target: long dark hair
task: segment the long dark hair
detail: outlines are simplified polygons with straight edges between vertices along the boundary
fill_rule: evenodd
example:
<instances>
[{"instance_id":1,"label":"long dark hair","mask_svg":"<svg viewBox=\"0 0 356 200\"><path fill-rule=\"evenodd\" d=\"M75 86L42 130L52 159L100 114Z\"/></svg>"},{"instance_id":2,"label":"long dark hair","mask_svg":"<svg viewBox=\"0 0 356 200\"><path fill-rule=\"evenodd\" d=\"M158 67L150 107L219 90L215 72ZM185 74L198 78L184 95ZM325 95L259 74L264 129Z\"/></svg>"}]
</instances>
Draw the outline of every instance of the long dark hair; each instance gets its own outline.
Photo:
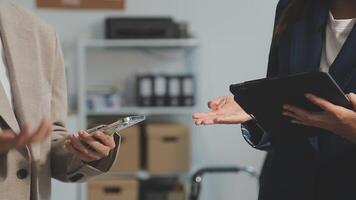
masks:
<instances>
[{"instance_id":1,"label":"long dark hair","mask_svg":"<svg viewBox=\"0 0 356 200\"><path fill-rule=\"evenodd\" d=\"M277 37L283 33L291 22L301 18L305 18L307 16L307 12L310 8L310 2L313 0L290 0L287 6L283 10L280 15L275 28L274 35L277 36Z\"/></svg>"}]
</instances>

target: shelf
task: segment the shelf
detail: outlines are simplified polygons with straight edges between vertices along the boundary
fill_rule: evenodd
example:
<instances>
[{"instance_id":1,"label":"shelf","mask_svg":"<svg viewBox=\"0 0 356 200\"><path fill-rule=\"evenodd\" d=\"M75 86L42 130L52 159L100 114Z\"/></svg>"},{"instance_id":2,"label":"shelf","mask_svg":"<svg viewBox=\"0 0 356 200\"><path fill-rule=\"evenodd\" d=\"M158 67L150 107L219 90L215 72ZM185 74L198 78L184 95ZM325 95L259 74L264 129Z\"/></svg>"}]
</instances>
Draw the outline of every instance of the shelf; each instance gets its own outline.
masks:
<instances>
[{"instance_id":1,"label":"shelf","mask_svg":"<svg viewBox=\"0 0 356 200\"><path fill-rule=\"evenodd\" d=\"M198 109L195 107L123 107L118 110L104 111L88 111L87 115L92 116L97 116L116 115L130 114L147 115L191 115Z\"/></svg>"},{"instance_id":2,"label":"shelf","mask_svg":"<svg viewBox=\"0 0 356 200\"><path fill-rule=\"evenodd\" d=\"M197 39L191 38L187 38L189 39L109 39L101 39L85 40L81 40L80 43L83 47L93 47L102 48L106 47L127 48L141 48L145 47L162 48L190 48L197 47L199 43Z\"/></svg>"},{"instance_id":3,"label":"shelf","mask_svg":"<svg viewBox=\"0 0 356 200\"><path fill-rule=\"evenodd\" d=\"M161 177L166 178L175 177L179 177L187 174L189 172L184 172L166 173L152 173L148 171L145 171L141 170L143 171L131 172L109 172L105 174L99 176L98 179L115 179L136 178L142 180L146 180L152 177Z\"/></svg>"},{"instance_id":4,"label":"shelf","mask_svg":"<svg viewBox=\"0 0 356 200\"><path fill-rule=\"evenodd\" d=\"M87 127L88 116L114 116L135 115L156 116L160 117L170 116L189 117L197 110L196 107L134 107L125 107L115 110L89 110L86 103L87 97L87 93L86 93L88 85L86 78L88 69L89 62L93 60L88 59L88 53L97 53L96 51L88 52L91 50L102 50L106 51L122 49L125 50L131 50L144 51L152 49L158 51L173 50L179 52L180 56L175 59L183 59L184 61L180 63L186 72L190 74L194 74L197 73L193 67L196 65L195 60L196 50L200 43L199 39L195 38L181 39L105 39L81 39L77 42L78 66L77 78L78 80L78 109L79 117L78 121L79 127L83 128ZM156 66L157 64L156 60L149 64ZM166 65L166 61L162 61L164 67ZM177 70L173 69L172 71L182 71L181 69ZM151 68L153 72L158 70ZM182 68L179 66L175 66L173 67ZM133 70L127 73L133 73ZM160 59L156 59L159 63ZM118 72L113 70L116 74ZM121 53L120 51L115 53ZM134 56L137 54L131 54ZM125 70L120 68L119 70Z\"/></svg>"}]
</instances>

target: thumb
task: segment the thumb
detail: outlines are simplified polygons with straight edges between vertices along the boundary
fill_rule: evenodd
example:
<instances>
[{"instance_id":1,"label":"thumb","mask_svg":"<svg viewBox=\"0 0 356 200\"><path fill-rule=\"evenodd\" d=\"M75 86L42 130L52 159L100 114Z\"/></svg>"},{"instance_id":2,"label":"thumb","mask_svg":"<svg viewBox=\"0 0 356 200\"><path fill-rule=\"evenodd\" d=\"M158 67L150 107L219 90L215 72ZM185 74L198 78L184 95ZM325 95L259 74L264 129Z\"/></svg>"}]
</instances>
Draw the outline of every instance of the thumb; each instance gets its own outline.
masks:
<instances>
[{"instance_id":1,"label":"thumb","mask_svg":"<svg viewBox=\"0 0 356 200\"><path fill-rule=\"evenodd\" d=\"M352 104L355 111L356 111L356 94L352 93L349 93L347 96Z\"/></svg>"},{"instance_id":2,"label":"thumb","mask_svg":"<svg viewBox=\"0 0 356 200\"><path fill-rule=\"evenodd\" d=\"M208 106L211 110L215 111L219 109L220 106L226 102L226 96L222 96L208 102Z\"/></svg>"}]
</instances>

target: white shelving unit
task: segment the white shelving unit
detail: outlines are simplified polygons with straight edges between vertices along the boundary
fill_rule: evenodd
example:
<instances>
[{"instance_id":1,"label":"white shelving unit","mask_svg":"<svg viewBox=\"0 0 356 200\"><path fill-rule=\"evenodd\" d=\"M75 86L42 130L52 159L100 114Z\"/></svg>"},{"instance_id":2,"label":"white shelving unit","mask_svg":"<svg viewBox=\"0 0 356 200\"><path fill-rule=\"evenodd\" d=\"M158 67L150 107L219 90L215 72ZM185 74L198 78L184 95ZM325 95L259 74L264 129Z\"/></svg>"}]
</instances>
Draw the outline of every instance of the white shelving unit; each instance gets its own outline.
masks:
<instances>
[{"instance_id":1,"label":"white shelving unit","mask_svg":"<svg viewBox=\"0 0 356 200\"><path fill-rule=\"evenodd\" d=\"M93 40L80 40L77 45L78 63L78 75L77 79L78 83L77 87L78 93L78 125L81 130L87 128L87 121L88 117L122 115L126 115L133 114L151 116L186 116L190 118L191 114L197 111L196 107L139 107L133 106L123 107L116 110L94 111L88 110L86 102L88 85L87 82L87 74L88 60L87 53L89 49L101 49L105 50L118 49L140 50L145 49L151 49L160 50L173 49L183 51L184 57L185 72L195 75L197 79L197 74L195 70L195 49L199 46L199 41L196 39L126 39L114 40L97 39ZM188 175L186 173L168 174L153 174L146 171L143 170L131 173L112 173L104 175L98 178L129 178L134 177L143 180L152 177L167 177L176 176L183 177ZM78 190L80 200L87 200L87 193L85 185L81 185ZM200 101L196 99L196 103ZM197 97L200 96L196 94Z\"/></svg>"},{"instance_id":2,"label":"white shelving unit","mask_svg":"<svg viewBox=\"0 0 356 200\"><path fill-rule=\"evenodd\" d=\"M194 107L124 107L117 110L105 111L90 111L86 114L89 116L99 116L112 115L116 115L133 114L150 116L153 115L189 115L193 113L198 110Z\"/></svg>"},{"instance_id":3,"label":"white shelving unit","mask_svg":"<svg viewBox=\"0 0 356 200\"><path fill-rule=\"evenodd\" d=\"M195 39L117 39L113 39L109 40L103 39L98 39L94 40L82 40L81 43L87 47L100 47L107 48L105 47L124 48L131 48L129 47L137 48L139 47L158 48L166 47L171 48L188 48L193 47L191 48L197 47L199 42Z\"/></svg>"},{"instance_id":4,"label":"white shelving unit","mask_svg":"<svg viewBox=\"0 0 356 200\"><path fill-rule=\"evenodd\" d=\"M100 115L140 114L148 115L160 115L189 114L194 113L195 107L149 107L151 108L143 107L123 107L118 110L106 112L107 111L99 112L91 112L87 110L86 99L87 87L85 74L87 74L87 50L91 48L117 48L126 49L130 48L139 49L155 48L164 49L168 48L181 49L185 54L185 62L186 72L196 74L194 68L195 63L194 56L194 51L198 46L200 42L196 39L124 39L114 40L97 39L93 40L80 40L77 47L78 59L78 72L79 76L77 77L78 83L78 99L79 121L79 128L86 128L87 126L86 119L87 121L87 116Z\"/></svg>"},{"instance_id":5,"label":"white shelving unit","mask_svg":"<svg viewBox=\"0 0 356 200\"><path fill-rule=\"evenodd\" d=\"M183 176L187 174L185 173L152 173L147 171L141 170L140 171L134 172L124 172L120 173L116 172L112 172L108 174L104 174L98 177L98 179L120 179L133 178L137 178L141 180L146 180L152 177L156 177L154 178L161 177L170 177Z\"/></svg>"}]
</instances>

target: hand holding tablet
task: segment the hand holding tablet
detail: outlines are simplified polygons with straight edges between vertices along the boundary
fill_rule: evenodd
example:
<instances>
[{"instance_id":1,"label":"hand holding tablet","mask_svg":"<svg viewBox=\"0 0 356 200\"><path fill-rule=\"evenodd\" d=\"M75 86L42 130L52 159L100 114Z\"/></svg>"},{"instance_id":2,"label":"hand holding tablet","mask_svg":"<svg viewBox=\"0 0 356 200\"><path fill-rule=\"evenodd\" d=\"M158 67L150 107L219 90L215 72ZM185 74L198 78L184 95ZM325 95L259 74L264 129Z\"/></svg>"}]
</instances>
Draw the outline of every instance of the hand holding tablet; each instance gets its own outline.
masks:
<instances>
[{"instance_id":1,"label":"hand holding tablet","mask_svg":"<svg viewBox=\"0 0 356 200\"><path fill-rule=\"evenodd\" d=\"M255 80L230 86L230 90L236 96L227 95L208 102L209 112L197 113L193 115L196 125L229 124L239 124L252 119L252 115L263 128L270 134L276 135L281 134L288 134L288 130L297 126L303 126L319 128L333 132L350 140L356 142L356 95L351 93L346 96L329 74L320 72L315 72L281 77Z\"/></svg>"},{"instance_id":2,"label":"hand holding tablet","mask_svg":"<svg viewBox=\"0 0 356 200\"><path fill-rule=\"evenodd\" d=\"M122 130L128 128L141 122L145 120L145 116L133 116L120 119L112 124L106 125L100 125L85 131L81 131L78 135L69 135L65 143L65 147L71 152L85 162L89 162L96 161L108 156L111 150L121 143L121 137L117 134ZM116 133L120 141L116 143L114 139Z\"/></svg>"},{"instance_id":3,"label":"hand holding tablet","mask_svg":"<svg viewBox=\"0 0 356 200\"><path fill-rule=\"evenodd\" d=\"M316 95L327 100L331 103L336 105L350 109L352 106L346 96L329 74L321 72L312 72L281 77L277 77L255 80L230 86L231 92L235 95L235 99L246 112L254 116L254 117L265 131L272 135L285 135L293 131L302 132L295 129L297 125L295 123L291 123L291 118L283 115L283 106L287 104L302 108L313 112L321 112L323 109L309 101L304 95L308 93Z\"/></svg>"},{"instance_id":4,"label":"hand holding tablet","mask_svg":"<svg viewBox=\"0 0 356 200\"><path fill-rule=\"evenodd\" d=\"M355 143L356 143L356 96L353 92L347 95L347 96L353 106L353 110L345 108L341 106L335 105L331 103L326 100L311 94L306 94L305 97L310 101L319 107L324 111L320 112L314 112L310 111L291 105L283 105L284 110L283 113L284 116L292 118L292 123L308 126L320 128L337 134Z\"/></svg>"}]
</instances>

